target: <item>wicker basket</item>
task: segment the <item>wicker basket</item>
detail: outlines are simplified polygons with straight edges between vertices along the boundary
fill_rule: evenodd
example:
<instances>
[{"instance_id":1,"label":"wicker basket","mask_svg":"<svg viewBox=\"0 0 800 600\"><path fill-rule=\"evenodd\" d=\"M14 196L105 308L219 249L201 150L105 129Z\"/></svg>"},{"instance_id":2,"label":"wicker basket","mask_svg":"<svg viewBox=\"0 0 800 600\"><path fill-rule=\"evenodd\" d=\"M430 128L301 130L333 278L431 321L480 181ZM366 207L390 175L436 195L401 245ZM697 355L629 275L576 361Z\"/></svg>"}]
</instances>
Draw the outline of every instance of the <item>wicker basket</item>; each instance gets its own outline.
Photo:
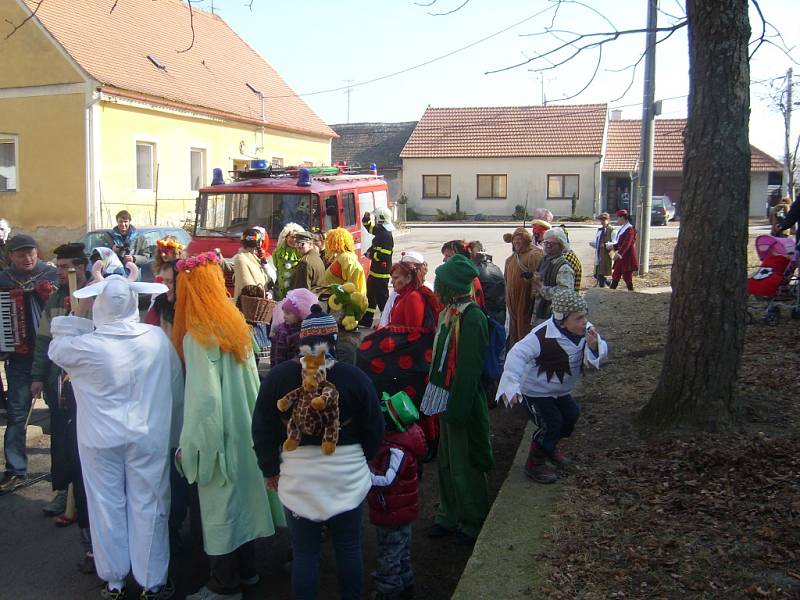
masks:
<instances>
[{"instance_id":1,"label":"wicker basket","mask_svg":"<svg viewBox=\"0 0 800 600\"><path fill-rule=\"evenodd\" d=\"M246 320L251 323L267 323L271 322L273 310L277 302L268 298L249 296L242 295L240 298L242 312Z\"/></svg>"}]
</instances>

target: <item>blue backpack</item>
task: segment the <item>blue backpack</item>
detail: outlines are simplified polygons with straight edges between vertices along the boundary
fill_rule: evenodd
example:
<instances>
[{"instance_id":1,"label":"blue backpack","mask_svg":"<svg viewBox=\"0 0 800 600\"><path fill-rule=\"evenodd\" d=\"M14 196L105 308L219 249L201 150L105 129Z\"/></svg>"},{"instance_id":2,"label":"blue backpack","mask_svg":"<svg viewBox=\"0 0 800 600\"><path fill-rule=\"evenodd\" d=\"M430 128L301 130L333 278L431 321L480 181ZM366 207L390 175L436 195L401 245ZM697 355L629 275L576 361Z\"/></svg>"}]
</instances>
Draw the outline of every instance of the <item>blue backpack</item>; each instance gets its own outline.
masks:
<instances>
[{"instance_id":1,"label":"blue backpack","mask_svg":"<svg viewBox=\"0 0 800 600\"><path fill-rule=\"evenodd\" d=\"M484 380L499 381L503 372L506 341L506 334L505 327L486 313L486 311L476 304L472 304L464 314L474 306L481 310L486 315L488 330L488 344L485 352L482 376Z\"/></svg>"}]
</instances>

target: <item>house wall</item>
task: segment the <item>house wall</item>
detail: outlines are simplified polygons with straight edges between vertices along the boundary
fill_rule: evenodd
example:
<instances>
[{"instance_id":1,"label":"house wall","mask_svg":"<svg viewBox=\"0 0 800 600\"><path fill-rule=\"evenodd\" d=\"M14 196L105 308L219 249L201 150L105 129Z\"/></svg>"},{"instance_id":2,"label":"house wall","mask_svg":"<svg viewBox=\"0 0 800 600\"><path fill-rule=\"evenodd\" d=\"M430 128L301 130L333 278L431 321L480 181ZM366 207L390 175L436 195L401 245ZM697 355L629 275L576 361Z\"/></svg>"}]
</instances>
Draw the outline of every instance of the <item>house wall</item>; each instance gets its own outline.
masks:
<instances>
[{"instance_id":1,"label":"house wall","mask_svg":"<svg viewBox=\"0 0 800 600\"><path fill-rule=\"evenodd\" d=\"M749 201L749 217L763 217L767 214L768 188L768 172L751 172L750 178Z\"/></svg>"},{"instance_id":2,"label":"house wall","mask_svg":"<svg viewBox=\"0 0 800 600\"><path fill-rule=\"evenodd\" d=\"M17 135L17 190L0 192L0 217L8 219L14 233L30 233L41 244L42 252L47 257L52 249L62 243L79 239L86 230L86 191L84 93L32 97L0 98L0 133Z\"/></svg>"},{"instance_id":3,"label":"house wall","mask_svg":"<svg viewBox=\"0 0 800 600\"><path fill-rule=\"evenodd\" d=\"M600 157L559 158L547 157L542 158L492 158L484 159L458 158L424 159L419 158L403 159L402 190L408 197L409 206L422 215L433 215L439 209L450 212L455 211L456 196L459 196L461 210L469 214L500 215L512 215L516 205L528 205L529 212L538 207L547 208L556 215L571 215L571 200L547 200L547 174L579 175L579 196L576 211L580 215L593 215L594 196L600 194L600 165L593 165ZM507 199L477 199L477 174L507 174ZM435 175L451 175L451 196L447 198L422 198L422 176Z\"/></svg>"},{"instance_id":4,"label":"house wall","mask_svg":"<svg viewBox=\"0 0 800 600\"><path fill-rule=\"evenodd\" d=\"M28 22L7 39L0 39L0 134L11 134L17 138L16 157L17 190L0 192L0 216L10 222L13 233L29 233L40 243L42 256L49 257L53 248L64 242L79 239L86 227L85 89L83 75L34 20ZM0 3L0 23L21 23L28 14L14 1Z\"/></svg>"},{"instance_id":5,"label":"house wall","mask_svg":"<svg viewBox=\"0 0 800 600\"><path fill-rule=\"evenodd\" d=\"M180 225L187 217L193 220L196 192L191 189L190 152L192 148L205 150L204 185L211 184L213 168L221 168L227 180L236 160L249 160L262 145L262 135L258 127L173 112L104 100L100 108L100 146L101 166L99 176L102 192L101 211L103 227L112 225L117 212L124 208L131 212L135 224L142 225ZM308 161L317 164L330 164L330 140L266 129L263 136L263 152L257 155L269 161L274 157L281 158L286 166ZM158 166L157 190L158 208L156 212L156 190L138 190L136 183L136 142L147 142L155 145L154 161Z\"/></svg>"}]
</instances>

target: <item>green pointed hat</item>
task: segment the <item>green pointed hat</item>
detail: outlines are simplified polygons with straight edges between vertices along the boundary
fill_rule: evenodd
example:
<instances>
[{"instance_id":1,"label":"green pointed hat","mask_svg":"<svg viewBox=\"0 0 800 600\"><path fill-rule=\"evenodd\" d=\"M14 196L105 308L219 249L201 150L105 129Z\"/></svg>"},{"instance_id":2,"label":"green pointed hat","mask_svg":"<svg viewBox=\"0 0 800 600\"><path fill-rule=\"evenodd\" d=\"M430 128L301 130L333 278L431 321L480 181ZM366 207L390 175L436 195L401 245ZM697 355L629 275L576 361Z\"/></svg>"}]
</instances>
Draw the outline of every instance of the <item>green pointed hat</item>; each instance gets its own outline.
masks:
<instances>
[{"instance_id":1,"label":"green pointed hat","mask_svg":"<svg viewBox=\"0 0 800 600\"><path fill-rule=\"evenodd\" d=\"M387 392L383 392L382 397L382 411L388 413L398 431L403 432L412 424L419 419L419 412L411 399L406 392L401 391L391 396Z\"/></svg>"}]
</instances>

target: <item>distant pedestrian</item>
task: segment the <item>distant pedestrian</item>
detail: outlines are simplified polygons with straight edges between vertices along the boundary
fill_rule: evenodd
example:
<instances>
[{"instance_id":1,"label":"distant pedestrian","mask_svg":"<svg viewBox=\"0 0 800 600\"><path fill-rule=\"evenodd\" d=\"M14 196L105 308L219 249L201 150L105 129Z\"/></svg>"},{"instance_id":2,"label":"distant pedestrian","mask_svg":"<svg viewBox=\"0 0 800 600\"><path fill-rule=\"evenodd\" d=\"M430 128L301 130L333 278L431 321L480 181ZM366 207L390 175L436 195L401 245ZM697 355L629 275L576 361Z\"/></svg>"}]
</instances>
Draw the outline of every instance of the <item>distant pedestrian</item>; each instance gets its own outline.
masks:
<instances>
[{"instance_id":1,"label":"distant pedestrian","mask_svg":"<svg viewBox=\"0 0 800 600\"><path fill-rule=\"evenodd\" d=\"M425 455L427 450L423 431L415 422L419 417L418 410L408 395L402 391L392 396L384 392L381 403L386 429L383 443L377 455L370 462L372 485L368 498L370 522L376 527L378 568L373 575L377 589L370 600L397 600L401 598L411 598L413 594L414 574L411 558L411 524L417 520L419 512L419 492L418 463Z\"/></svg>"},{"instance_id":2,"label":"distant pedestrian","mask_svg":"<svg viewBox=\"0 0 800 600\"><path fill-rule=\"evenodd\" d=\"M366 327L372 327L375 312L378 310L383 311L387 302L389 293L388 288L392 263L392 258L394 243L392 232L396 229L391 220L391 211L383 206L374 210L374 221L369 213L365 213L362 219L362 223L366 230L373 236L371 244L364 255L370 259L370 267L366 283L367 289L368 307L361 319L360 324Z\"/></svg>"},{"instance_id":3,"label":"distant pedestrian","mask_svg":"<svg viewBox=\"0 0 800 600\"><path fill-rule=\"evenodd\" d=\"M587 307L585 301L573 289L559 289L553 294L552 317L536 327L507 353L504 370L495 399L505 402L507 406L520 402L524 403L537 429L534 434L525 468L526 475L539 483L553 483L559 479L547 461L561 468L571 463L557 447L560 439L571 435L580 414L580 405L571 397L585 366L600 367L607 357L607 346L587 319Z\"/></svg>"},{"instance_id":4,"label":"distant pedestrian","mask_svg":"<svg viewBox=\"0 0 800 600\"><path fill-rule=\"evenodd\" d=\"M621 277L625 282L628 290L633 291L633 274L638 270L639 266L635 243L636 239L636 230L630 222L627 210L621 209L616 212L618 228L614 233L611 241L606 244L607 249L616 251L613 263L611 289L616 289Z\"/></svg>"},{"instance_id":5,"label":"distant pedestrian","mask_svg":"<svg viewBox=\"0 0 800 600\"><path fill-rule=\"evenodd\" d=\"M598 215L600 226L597 230L595 238L590 244L594 250L594 276L599 287L604 287L610 284L606 278L612 274L612 260L610 251L606 246L607 243L611 242L614 230L609 224L610 216L605 212Z\"/></svg>"}]
</instances>

